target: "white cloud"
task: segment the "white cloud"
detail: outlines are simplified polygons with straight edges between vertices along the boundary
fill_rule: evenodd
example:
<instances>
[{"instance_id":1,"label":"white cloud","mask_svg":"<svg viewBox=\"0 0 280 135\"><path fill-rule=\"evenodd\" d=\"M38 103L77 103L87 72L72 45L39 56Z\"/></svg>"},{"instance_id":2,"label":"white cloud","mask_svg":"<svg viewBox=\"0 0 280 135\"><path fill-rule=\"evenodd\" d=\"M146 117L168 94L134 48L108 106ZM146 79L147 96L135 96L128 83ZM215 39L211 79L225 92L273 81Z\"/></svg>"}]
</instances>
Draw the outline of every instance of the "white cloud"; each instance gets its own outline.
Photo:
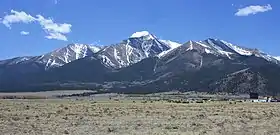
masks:
<instances>
[{"instance_id":1,"label":"white cloud","mask_svg":"<svg viewBox=\"0 0 280 135\"><path fill-rule=\"evenodd\" d=\"M46 19L42 16L41 15L37 15L37 20L43 28L43 29L51 32L54 32L65 33L63 34L71 32L71 29L72 25L70 24L62 23L64 24L54 23L52 19Z\"/></svg>"},{"instance_id":2,"label":"white cloud","mask_svg":"<svg viewBox=\"0 0 280 135\"><path fill-rule=\"evenodd\" d=\"M51 19L47 19L40 15L37 15L37 20L42 27L48 35L49 36L45 36L49 39L54 39L67 41L67 37L64 34L70 33L71 31L71 29L72 25L70 24L64 23L62 24L56 23Z\"/></svg>"},{"instance_id":3,"label":"white cloud","mask_svg":"<svg viewBox=\"0 0 280 135\"><path fill-rule=\"evenodd\" d=\"M28 14L22 11L18 12L18 11L11 10L11 15L8 15L4 16L4 17L1 21L1 23L5 25L6 27L11 28L11 24L14 23L28 23L36 21L36 18L35 18Z\"/></svg>"},{"instance_id":4,"label":"white cloud","mask_svg":"<svg viewBox=\"0 0 280 135\"><path fill-rule=\"evenodd\" d=\"M30 33L31 32L21 31L20 34L23 35L29 35Z\"/></svg>"},{"instance_id":5,"label":"white cloud","mask_svg":"<svg viewBox=\"0 0 280 135\"><path fill-rule=\"evenodd\" d=\"M265 12L272 10L272 8L270 4L262 6L260 5L254 5L248 6L237 10L239 11L235 13L235 16L247 16L253 14L253 15L258 13Z\"/></svg>"},{"instance_id":6,"label":"white cloud","mask_svg":"<svg viewBox=\"0 0 280 135\"><path fill-rule=\"evenodd\" d=\"M20 12L12 10L11 11L11 15L7 15L2 19L0 18L1 23L5 25L6 27L11 28L11 24L14 23L28 23L35 22L40 24L43 29L47 34L46 38L51 39L53 39L67 41L67 37L64 35L71 32L71 28L72 26L71 24L63 23L57 23L52 20L53 19L43 17L42 15L36 15L36 17L33 17L33 16L22 11Z\"/></svg>"},{"instance_id":7,"label":"white cloud","mask_svg":"<svg viewBox=\"0 0 280 135\"><path fill-rule=\"evenodd\" d=\"M67 37L64 35L60 33L49 33L49 35L44 37L47 37L45 38L51 39L55 39L65 41L67 41Z\"/></svg>"}]
</instances>

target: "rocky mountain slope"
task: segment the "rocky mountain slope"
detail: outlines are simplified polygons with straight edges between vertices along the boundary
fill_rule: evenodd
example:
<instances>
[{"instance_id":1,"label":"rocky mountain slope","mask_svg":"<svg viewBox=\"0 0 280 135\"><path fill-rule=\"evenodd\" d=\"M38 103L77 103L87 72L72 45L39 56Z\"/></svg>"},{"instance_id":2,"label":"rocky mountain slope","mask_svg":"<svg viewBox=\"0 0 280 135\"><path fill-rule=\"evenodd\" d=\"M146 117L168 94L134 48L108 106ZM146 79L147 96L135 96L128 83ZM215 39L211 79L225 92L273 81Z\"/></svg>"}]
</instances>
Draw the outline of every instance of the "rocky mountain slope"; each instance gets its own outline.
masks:
<instances>
[{"instance_id":1,"label":"rocky mountain slope","mask_svg":"<svg viewBox=\"0 0 280 135\"><path fill-rule=\"evenodd\" d=\"M189 41L182 45L178 43L166 40L159 39L154 35L144 31L135 33L131 37L116 44L103 47L103 48L85 45L69 45L65 48L59 49L46 55L34 57L28 57L16 58L0 62L0 90L7 91L13 90L20 91L68 89L85 89L106 90L116 92L142 93L175 90L187 91L192 90L214 92L225 92L240 93L257 92L265 94L277 94L280 92L277 82L280 78L280 61L269 55L256 49L247 48L234 45L225 41L211 38L201 41ZM30 70L30 67L38 70Z\"/></svg>"}]
</instances>

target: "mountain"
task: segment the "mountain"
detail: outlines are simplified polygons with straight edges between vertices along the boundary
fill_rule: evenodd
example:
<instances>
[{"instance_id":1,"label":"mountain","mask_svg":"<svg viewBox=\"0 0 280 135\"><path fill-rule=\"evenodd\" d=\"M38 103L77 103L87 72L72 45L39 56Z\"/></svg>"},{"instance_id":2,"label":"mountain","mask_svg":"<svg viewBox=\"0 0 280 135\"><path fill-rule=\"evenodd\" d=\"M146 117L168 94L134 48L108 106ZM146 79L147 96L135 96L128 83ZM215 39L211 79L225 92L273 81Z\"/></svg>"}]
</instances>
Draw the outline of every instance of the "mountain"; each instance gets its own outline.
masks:
<instances>
[{"instance_id":1,"label":"mountain","mask_svg":"<svg viewBox=\"0 0 280 135\"><path fill-rule=\"evenodd\" d=\"M146 58L155 56L162 52L170 49L175 42L167 41L163 40L159 40L153 35L147 32L139 32L147 34L136 38L134 33L129 39L124 40L119 43L103 47L81 44L71 44L64 47L40 56L19 57L11 59L0 61L0 75L7 74L15 74L15 76L22 74L33 72L40 72L44 70L48 70L52 68L60 67L66 64L82 58L89 57L95 57L101 61L105 66L115 68L120 68L125 67L138 62Z\"/></svg>"},{"instance_id":2,"label":"mountain","mask_svg":"<svg viewBox=\"0 0 280 135\"><path fill-rule=\"evenodd\" d=\"M117 44L115 44L108 46L101 50L97 53L99 59L101 59L104 65L108 67L117 68L122 68L136 63L146 58L156 56L165 51L167 51L174 47L174 44L179 45L181 45L180 44L170 41L160 40L156 38L157 37L153 35L146 31L142 31L144 32L138 32L134 33L131 37Z\"/></svg>"},{"instance_id":3,"label":"mountain","mask_svg":"<svg viewBox=\"0 0 280 135\"><path fill-rule=\"evenodd\" d=\"M54 67L58 67L71 62L78 59L83 58L87 56L90 56L99 51L101 48L97 46L92 46L81 44L70 44L65 47L55 50L46 54L40 56L36 56L32 57L31 56L25 57L19 57L7 60L0 61L0 65L10 66L17 65L34 64L34 63L42 65L46 69L48 69Z\"/></svg>"},{"instance_id":4,"label":"mountain","mask_svg":"<svg viewBox=\"0 0 280 135\"><path fill-rule=\"evenodd\" d=\"M279 94L279 85L276 81L280 79L280 72L279 62L267 58L268 55L262 54L263 56L258 55L255 50L243 48L245 49L241 52L248 52L246 53L241 53L224 45L222 41L215 39L209 39L199 42L191 41L169 52L162 57L157 59L153 58L149 58L119 72L117 76L119 76L119 80L110 80L121 82L125 79L126 83L117 88L115 86L112 90L119 92L139 93L165 91L173 90L188 91L194 90L196 91L219 92L242 93L257 92L261 94L268 94L275 95ZM123 75L129 74L127 77Z\"/></svg>"},{"instance_id":5,"label":"mountain","mask_svg":"<svg viewBox=\"0 0 280 135\"><path fill-rule=\"evenodd\" d=\"M84 57L93 55L94 53L98 52L101 48L97 46L92 46L81 44L71 44L67 46L53 51L49 53L39 56L18 57L6 60L0 61L0 84L8 82L11 82L20 80L24 79L26 74L43 72L50 69L62 66L63 65Z\"/></svg>"},{"instance_id":6,"label":"mountain","mask_svg":"<svg viewBox=\"0 0 280 135\"><path fill-rule=\"evenodd\" d=\"M144 31L135 33L130 37L120 42L102 48L89 46L69 45L65 48L59 49L50 53L42 56L46 57L43 64L39 65L37 61L40 57L34 57L16 58L0 62L0 65L6 65L6 70L0 67L0 90L5 91L20 91L68 89L84 89L107 90L111 92L140 93L145 93L174 90L187 91L193 90L197 91L218 92L243 93L256 92L263 94L267 94L276 95L280 93L277 80L280 80L280 61L273 57L257 49L252 49L232 44L222 40L209 38L201 41L189 41L184 44L180 44L172 41L159 39L154 35ZM25 72L19 76L18 72L7 72L15 67L24 71L28 70L22 64L30 61L30 65L37 65L41 70Z\"/></svg>"},{"instance_id":7,"label":"mountain","mask_svg":"<svg viewBox=\"0 0 280 135\"><path fill-rule=\"evenodd\" d=\"M37 59L36 60L35 62L42 63L45 65L45 69L51 68L54 67L58 67L76 60L83 58L87 56L91 56L101 50L101 47L97 46L93 46L82 44L70 44L63 48L55 50L51 52L41 56Z\"/></svg>"},{"instance_id":8,"label":"mountain","mask_svg":"<svg viewBox=\"0 0 280 135\"><path fill-rule=\"evenodd\" d=\"M0 84L8 86L12 82L22 82L31 74L42 73L40 72L50 71L50 72L56 68L64 66L64 65L84 58L87 59L94 59L107 68L113 69L117 69L129 66L138 62L146 58L156 56L162 52L168 50L174 46L174 44L179 45L179 44L171 41L159 40L153 35L148 32L144 31L145 32L137 32L143 34L137 37L137 33L135 33L129 38L118 43L112 45L101 47L97 46L93 46L81 44L70 44L65 47L58 49L46 54L40 56L28 57L20 57L12 59L0 61ZM90 57L92 58L85 58Z\"/></svg>"},{"instance_id":9,"label":"mountain","mask_svg":"<svg viewBox=\"0 0 280 135\"><path fill-rule=\"evenodd\" d=\"M239 55L244 56L254 56L262 58L277 64L279 64L279 61L273 57L260 51L257 49L251 49L234 45L223 40L213 39L210 38L203 41L197 41L199 42L194 41L190 41L190 47L191 51L193 48L192 46L198 47L198 45L200 49L201 47L200 51L204 51L205 53L209 53L222 56L226 56L230 59L233 59L234 57Z\"/></svg>"}]
</instances>

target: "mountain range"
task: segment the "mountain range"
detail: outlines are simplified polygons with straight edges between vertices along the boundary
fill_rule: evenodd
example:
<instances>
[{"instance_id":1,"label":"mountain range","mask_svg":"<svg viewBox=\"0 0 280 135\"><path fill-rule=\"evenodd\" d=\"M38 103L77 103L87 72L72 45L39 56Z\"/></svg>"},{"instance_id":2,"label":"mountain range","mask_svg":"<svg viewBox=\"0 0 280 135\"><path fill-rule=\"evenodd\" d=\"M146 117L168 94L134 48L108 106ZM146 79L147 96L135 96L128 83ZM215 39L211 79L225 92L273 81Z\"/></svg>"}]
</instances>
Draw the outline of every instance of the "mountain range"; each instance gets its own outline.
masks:
<instances>
[{"instance_id":1,"label":"mountain range","mask_svg":"<svg viewBox=\"0 0 280 135\"><path fill-rule=\"evenodd\" d=\"M129 93L146 93L168 91L172 90L187 91L221 92L238 93L243 93L256 92L263 94L277 95L280 91L278 81L280 78L280 64L279 57L273 57L257 49L252 49L232 44L223 40L210 38L199 41L189 41L183 44L177 43L172 41L160 39L146 31L137 32L128 38L118 43L106 46L99 46L80 44L71 44L43 55L39 56L18 57L0 61L0 91L5 92L58 90L63 89L91 89L103 91Z\"/></svg>"}]
</instances>

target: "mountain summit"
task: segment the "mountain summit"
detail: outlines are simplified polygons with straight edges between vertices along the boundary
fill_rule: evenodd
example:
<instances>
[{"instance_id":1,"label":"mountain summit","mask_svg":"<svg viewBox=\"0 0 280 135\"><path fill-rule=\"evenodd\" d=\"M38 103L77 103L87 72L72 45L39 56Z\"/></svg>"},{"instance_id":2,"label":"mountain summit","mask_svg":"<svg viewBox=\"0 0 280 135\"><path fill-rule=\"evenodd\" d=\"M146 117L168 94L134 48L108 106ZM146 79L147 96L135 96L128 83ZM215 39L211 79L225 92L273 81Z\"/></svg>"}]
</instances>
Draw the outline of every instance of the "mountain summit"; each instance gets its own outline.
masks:
<instances>
[{"instance_id":1,"label":"mountain summit","mask_svg":"<svg viewBox=\"0 0 280 135\"><path fill-rule=\"evenodd\" d=\"M147 31L139 31L141 32L136 32L131 35L130 38L137 38L146 37L150 39L153 39L155 37Z\"/></svg>"},{"instance_id":2,"label":"mountain summit","mask_svg":"<svg viewBox=\"0 0 280 135\"><path fill-rule=\"evenodd\" d=\"M137 32L133 34L130 38L124 40L119 43L107 46L96 53L98 59L101 59L102 63L108 67L111 67L116 69L125 67L129 66L149 57L154 57L158 55L163 52L167 51L181 44L173 42L172 41L162 40L159 39L155 36L146 31L142 31L144 32Z\"/></svg>"}]
</instances>

